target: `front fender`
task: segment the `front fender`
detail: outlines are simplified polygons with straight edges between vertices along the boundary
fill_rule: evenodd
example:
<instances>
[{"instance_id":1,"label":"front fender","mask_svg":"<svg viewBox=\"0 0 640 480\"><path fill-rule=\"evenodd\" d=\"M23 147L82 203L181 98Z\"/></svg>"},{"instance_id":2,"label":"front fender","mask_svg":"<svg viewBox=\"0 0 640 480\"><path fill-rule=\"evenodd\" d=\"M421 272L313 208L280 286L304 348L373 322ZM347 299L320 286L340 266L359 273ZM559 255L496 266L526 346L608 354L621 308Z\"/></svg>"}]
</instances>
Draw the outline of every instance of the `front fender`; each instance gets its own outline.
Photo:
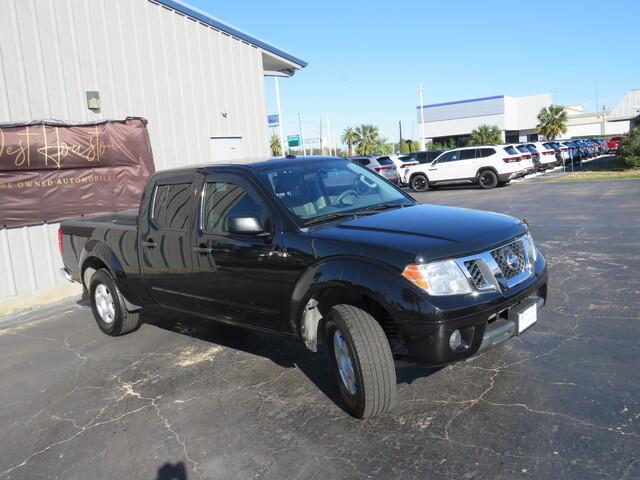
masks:
<instances>
[{"instance_id":1,"label":"front fender","mask_svg":"<svg viewBox=\"0 0 640 480\"><path fill-rule=\"evenodd\" d=\"M371 259L354 256L340 256L321 260L308 268L298 279L292 293L289 310L289 319L291 330L299 335L299 322L304 308L309 300L324 289L338 286L352 289L371 298L377 302L396 320L400 320L420 314L432 312L433 308L419 292L406 280L402 277L400 272L386 264Z\"/></svg>"}]
</instances>

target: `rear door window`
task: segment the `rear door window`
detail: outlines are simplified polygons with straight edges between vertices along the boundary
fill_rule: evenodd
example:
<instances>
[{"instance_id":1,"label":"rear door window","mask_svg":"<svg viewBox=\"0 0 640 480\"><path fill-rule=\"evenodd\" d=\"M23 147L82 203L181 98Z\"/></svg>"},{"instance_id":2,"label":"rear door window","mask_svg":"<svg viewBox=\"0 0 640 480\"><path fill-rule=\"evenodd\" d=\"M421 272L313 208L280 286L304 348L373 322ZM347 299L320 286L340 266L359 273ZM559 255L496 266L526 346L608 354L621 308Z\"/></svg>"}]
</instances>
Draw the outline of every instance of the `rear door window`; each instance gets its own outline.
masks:
<instances>
[{"instance_id":1,"label":"rear door window","mask_svg":"<svg viewBox=\"0 0 640 480\"><path fill-rule=\"evenodd\" d=\"M193 190L190 183L158 185L155 190L152 214L152 218L155 224L161 228L179 230L183 230L187 229L191 211L191 203Z\"/></svg>"},{"instance_id":2,"label":"rear door window","mask_svg":"<svg viewBox=\"0 0 640 480\"><path fill-rule=\"evenodd\" d=\"M461 150L460 153L460 160L468 160L475 159L476 157L476 153L479 149L467 149L465 150Z\"/></svg>"},{"instance_id":3,"label":"rear door window","mask_svg":"<svg viewBox=\"0 0 640 480\"><path fill-rule=\"evenodd\" d=\"M484 158L489 157L495 154L495 149L491 148L483 148L479 150L477 158Z\"/></svg>"}]
</instances>

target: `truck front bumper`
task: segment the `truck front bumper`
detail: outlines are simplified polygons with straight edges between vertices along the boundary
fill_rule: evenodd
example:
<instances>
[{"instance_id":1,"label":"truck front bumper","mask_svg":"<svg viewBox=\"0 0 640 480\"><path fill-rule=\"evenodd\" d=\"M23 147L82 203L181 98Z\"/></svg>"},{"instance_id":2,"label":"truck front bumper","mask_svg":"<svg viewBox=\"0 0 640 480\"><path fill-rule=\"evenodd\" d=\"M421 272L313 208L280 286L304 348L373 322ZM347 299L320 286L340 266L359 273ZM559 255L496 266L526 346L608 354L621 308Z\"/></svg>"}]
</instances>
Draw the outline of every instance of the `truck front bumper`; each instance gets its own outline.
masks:
<instances>
[{"instance_id":1,"label":"truck front bumper","mask_svg":"<svg viewBox=\"0 0 640 480\"><path fill-rule=\"evenodd\" d=\"M404 323L401 328L406 349L406 358L398 357L400 360L427 366L440 366L467 359L500 344L518 334L518 325L519 315L530 306L535 305L537 310L546 303L548 277L546 268L514 295L498 302L493 302L471 314L454 318L443 312L443 316L450 319L436 322L429 321ZM456 331L460 338L458 348L451 346L456 343L452 337Z\"/></svg>"}]
</instances>

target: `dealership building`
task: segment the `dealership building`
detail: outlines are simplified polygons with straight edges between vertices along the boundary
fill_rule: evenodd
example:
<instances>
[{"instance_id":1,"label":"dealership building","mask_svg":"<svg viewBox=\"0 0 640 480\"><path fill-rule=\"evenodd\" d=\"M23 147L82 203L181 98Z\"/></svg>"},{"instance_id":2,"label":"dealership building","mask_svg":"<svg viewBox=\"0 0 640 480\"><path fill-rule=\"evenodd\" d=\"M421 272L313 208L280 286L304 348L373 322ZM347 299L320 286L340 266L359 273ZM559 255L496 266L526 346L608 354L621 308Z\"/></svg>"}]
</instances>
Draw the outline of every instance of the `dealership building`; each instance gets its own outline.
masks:
<instances>
[{"instance_id":1,"label":"dealership building","mask_svg":"<svg viewBox=\"0 0 640 480\"><path fill-rule=\"evenodd\" d=\"M425 144L432 142L442 142L453 138L459 146L466 144L473 130L484 124L497 126L502 133L503 139L506 143L512 143L538 140L536 126L538 122L537 116L541 109L549 106L553 103L551 94L547 93L538 95L518 97L500 95L439 103L416 107L420 134ZM601 136L625 133L630 129L630 121L634 116L633 106L640 108L640 90L631 90L614 109L604 109L598 112L585 112L582 105L565 105L568 115L568 131L563 137L568 138L586 136Z\"/></svg>"},{"instance_id":2,"label":"dealership building","mask_svg":"<svg viewBox=\"0 0 640 480\"><path fill-rule=\"evenodd\" d=\"M269 152L265 86L265 76L290 77L307 63L289 53L181 2L174 0L78 0L71 2L38 2L19 0L4 0L0 21L0 123L53 119L69 122L82 122L138 116L146 118L156 170L214 161L227 161L266 156ZM65 283L58 271L61 265L57 244L57 224L44 224L35 226L0 229L0 299L59 288Z\"/></svg>"}]
</instances>

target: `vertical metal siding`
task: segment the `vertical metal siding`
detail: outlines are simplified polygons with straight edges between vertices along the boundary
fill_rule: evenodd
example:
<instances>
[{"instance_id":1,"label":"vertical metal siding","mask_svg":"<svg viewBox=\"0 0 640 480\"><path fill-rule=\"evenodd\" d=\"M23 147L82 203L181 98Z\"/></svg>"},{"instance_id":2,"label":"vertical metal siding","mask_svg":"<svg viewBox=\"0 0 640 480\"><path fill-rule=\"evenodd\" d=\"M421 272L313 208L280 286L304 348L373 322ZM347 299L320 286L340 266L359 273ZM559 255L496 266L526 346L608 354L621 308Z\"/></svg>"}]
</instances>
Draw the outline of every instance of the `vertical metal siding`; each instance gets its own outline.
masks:
<instances>
[{"instance_id":1,"label":"vertical metal siding","mask_svg":"<svg viewBox=\"0 0 640 480\"><path fill-rule=\"evenodd\" d=\"M148 0L3 0L0 18L0 122L52 118L77 121L137 115L147 117L157 170L209 161L210 152L209 136L241 135L243 139L243 155L247 157L264 156L268 151L262 58L261 50L199 21ZM0 229L0 298L41 290L66 283L57 272L61 264L57 244L57 223L23 228ZM95 113L86 109L86 90L99 90L102 103L102 112Z\"/></svg>"}]
</instances>

